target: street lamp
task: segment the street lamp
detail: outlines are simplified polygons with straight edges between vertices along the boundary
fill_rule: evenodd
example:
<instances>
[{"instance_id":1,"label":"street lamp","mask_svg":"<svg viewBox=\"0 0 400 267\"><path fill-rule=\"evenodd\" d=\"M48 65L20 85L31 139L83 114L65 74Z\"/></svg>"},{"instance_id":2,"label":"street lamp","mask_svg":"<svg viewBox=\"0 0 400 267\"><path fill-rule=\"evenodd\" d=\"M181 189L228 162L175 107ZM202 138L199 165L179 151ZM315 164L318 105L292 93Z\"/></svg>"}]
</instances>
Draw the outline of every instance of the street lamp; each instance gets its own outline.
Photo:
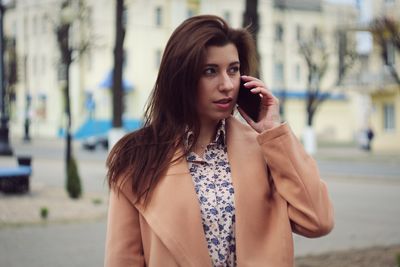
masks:
<instances>
[{"instance_id":1,"label":"street lamp","mask_svg":"<svg viewBox=\"0 0 400 267\"><path fill-rule=\"evenodd\" d=\"M4 73L4 39L3 24L3 20L5 8L2 1L0 0L0 155L12 155L13 153L9 143L9 131L8 122L9 120L8 115L6 112L5 98L6 98L6 85L4 77L5 77Z\"/></svg>"}]
</instances>

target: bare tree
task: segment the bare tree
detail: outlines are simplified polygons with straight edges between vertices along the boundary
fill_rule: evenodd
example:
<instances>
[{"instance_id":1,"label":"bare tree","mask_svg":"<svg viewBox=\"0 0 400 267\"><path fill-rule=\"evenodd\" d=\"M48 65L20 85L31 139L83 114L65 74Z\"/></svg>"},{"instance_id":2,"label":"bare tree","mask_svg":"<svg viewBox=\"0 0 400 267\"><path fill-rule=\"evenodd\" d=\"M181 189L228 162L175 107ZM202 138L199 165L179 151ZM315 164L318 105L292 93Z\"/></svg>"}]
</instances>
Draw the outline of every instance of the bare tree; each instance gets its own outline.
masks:
<instances>
[{"instance_id":1,"label":"bare tree","mask_svg":"<svg viewBox=\"0 0 400 267\"><path fill-rule=\"evenodd\" d=\"M66 150L65 157L67 176L67 181L66 186L70 197L77 198L81 196L82 192L80 180L76 163L72 155L72 136L71 132L72 120L71 108L70 87L70 81L69 70L73 61L78 59L89 47L90 41L86 40L80 40L79 44L75 47L71 44L70 32L76 17L81 23L83 19L84 4L82 0L79 1L77 6L72 6L72 0L64 0L61 5L61 19L60 23L56 25L56 30L57 40L60 51L61 58L60 59L60 66L61 78L64 82L65 111L67 119L65 134L66 140Z\"/></svg>"},{"instance_id":2,"label":"bare tree","mask_svg":"<svg viewBox=\"0 0 400 267\"><path fill-rule=\"evenodd\" d=\"M313 153L314 147L316 147L316 142L312 128L314 121L315 114L322 103L329 98L332 89L341 84L347 71L351 68L356 58L356 52L354 46L349 44L347 37L347 33L343 30L339 30L337 35L338 43L338 54L339 62L338 75L336 81L330 87L323 91L321 91L321 87L322 81L326 74L330 65L330 53L327 47L320 30L319 31L316 27L311 35L305 39L303 38L299 40L299 53L304 59L306 63L308 74L307 78L306 101L307 127L310 132L310 140L311 144L309 144L310 149L309 152ZM307 150L308 144L307 143L306 148Z\"/></svg>"},{"instance_id":3,"label":"bare tree","mask_svg":"<svg viewBox=\"0 0 400 267\"><path fill-rule=\"evenodd\" d=\"M6 8L0 0L0 155L12 155L13 153L9 140L9 128L8 124L9 118L7 113L6 104L6 83L4 67L5 67L4 60L4 36L3 25L5 10Z\"/></svg>"},{"instance_id":4,"label":"bare tree","mask_svg":"<svg viewBox=\"0 0 400 267\"><path fill-rule=\"evenodd\" d=\"M6 105L7 113L11 117L11 107L16 98L15 86L18 81L17 72L18 67L17 64L17 58L16 41L14 37L5 37L5 49L4 53L5 59L5 78L6 100L5 102L9 105Z\"/></svg>"},{"instance_id":5,"label":"bare tree","mask_svg":"<svg viewBox=\"0 0 400 267\"><path fill-rule=\"evenodd\" d=\"M373 36L374 40L379 46L381 50L381 57L384 63L388 68L392 76L397 84L400 85L400 76L396 68L394 60L396 50L400 52L400 23L394 19L386 16L374 19L371 23L369 29Z\"/></svg>"},{"instance_id":6,"label":"bare tree","mask_svg":"<svg viewBox=\"0 0 400 267\"><path fill-rule=\"evenodd\" d=\"M123 71L124 53L123 46L125 34L124 7L124 0L116 0L115 27L115 33L114 60L112 87L112 128L108 134L108 143L110 148L125 134L125 130L123 128L122 113L123 115L123 83L122 79L123 75Z\"/></svg>"},{"instance_id":7,"label":"bare tree","mask_svg":"<svg viewBox=\"0 0 400 267\"><path fill-rule=\"evenodd\" d=\"M312 126L315 113L319 105L323 99L321 92L321 81L324 77L326 73L328 67L328 63L329 55L325 44L321 36L318 33L318 36L314 36L306 40L302 39L299 43L300 53L303 57L306 63L307 68L308 72L307 81L306 102L307 120L307 125Z\"/></svg>"},{"instance_id":8,"label":"bare tree","mask_svg":"<svg viewBox=\"0 0 400 267\"><path fill-rule=\"evenodd\" d=\"M330 55L320 31L315 31L311 37L305 40L301 39L299 42L299 50L300 54L304 59L306 63L308 73L307 80L306 105L307 117L307 125L312 127L315 114L319 106L329 97L331 89L341 84L347 71L351 68L355 61L356 57L356 52L353 46L349 45L346 32L341 30L342 31L338 31L338 54L339 62L338 75L336 81L327 90L321 91L321 83L330 65L329 59Z\"/></svg>"}]
</instances>

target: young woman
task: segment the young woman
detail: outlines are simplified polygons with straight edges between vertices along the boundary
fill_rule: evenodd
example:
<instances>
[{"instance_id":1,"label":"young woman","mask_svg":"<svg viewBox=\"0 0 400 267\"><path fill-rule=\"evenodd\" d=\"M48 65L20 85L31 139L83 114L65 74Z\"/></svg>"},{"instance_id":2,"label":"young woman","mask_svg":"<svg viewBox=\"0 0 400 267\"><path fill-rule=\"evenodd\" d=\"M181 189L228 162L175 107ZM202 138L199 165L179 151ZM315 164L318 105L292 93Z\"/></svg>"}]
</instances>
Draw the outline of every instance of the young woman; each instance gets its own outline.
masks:
<instances>
[{"instance_id":1,"label":"young woman","mask_svg":"<svg viewBox=\"0 0 400 267\"><path fill-rule=\"evenodd\" d=\"M293 247L292 232L311 237L317 237L328 233L333 228L333 211L325 183L320 179L315 161L307 155L287 124L280 121L278 101L261 81L249 75L253 72L255 48L251 35L246 29L231 29L222 18L214 16L198 16L186 20L174 31L166 46L156 83L146 110L144 128L123 137L113 148L108 159L110 194L105 266L123 266L293 266ZM239 111L247 123L242 123L232 116L236 104L241 78L252 93L261 97L261 107L257 122L250 119L243 110Z\"/></svg>"}]
</instances>

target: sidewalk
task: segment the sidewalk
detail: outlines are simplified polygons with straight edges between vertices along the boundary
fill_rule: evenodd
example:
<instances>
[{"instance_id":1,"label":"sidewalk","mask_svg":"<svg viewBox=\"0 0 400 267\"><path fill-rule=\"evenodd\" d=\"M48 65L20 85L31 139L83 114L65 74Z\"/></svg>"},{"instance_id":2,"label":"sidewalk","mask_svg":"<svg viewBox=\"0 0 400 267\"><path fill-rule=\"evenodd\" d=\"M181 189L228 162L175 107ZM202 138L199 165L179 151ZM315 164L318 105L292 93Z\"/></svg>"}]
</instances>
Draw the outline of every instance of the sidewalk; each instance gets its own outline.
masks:
<instances>
[{"instance_id":1,"label":"sidewalk","mask_svg":"<svg viewBox=\"0 0 400 267\"><path fill-rule=\"evenodd\" d=\"M14 140L12 147L14 151L14 157L8 157L0 156L0 167L5 166L11 167L17 165L16 155L28 155L32 156L32 168L33 172L30 178L30 189L29 193L23 194L7 194L0 192L0 227L9 226L15 226L29 224L35 224L69 222L89 220L105 219L107 214L108 198L108 191L105 181L106 172L105 163L107 151L98 151L93 153L82 150L79 143L74 143L73 148L74 154L77 160L79 172L83 189L83 196L79 199L72 199L68 197L65 186L64 140L58 139L50 140L35 140L30 143L24 143L18 140ZM41 216L41 209L48 209L48 216L45 220Z\"/></svg>"},{"instance_id":2,"label":"sidewalk","mask_svg":"<svg viewBox=\"0 0 400 267\"><path fill-rule=\"evenodd\" d=\"M385 152L369 151L364 150L356 146L352 145L337 145L339 146L331 145L320 145L318 148L317 153L313 156L317 159L326 160L344 160L355 161L378 162L395 162L400 164L400 151Z\"/></svg>"},{"instance_id":3,"label":"sidewalk","mask_svg":"<svg viewBox=\"0 0 400 267\"><path fill-rule=\"evenodd\" d=\"M79 143L74 144L74 154L78 160L78 166L82 181L84 194L81 199L73 200L68 197L64 187L65 171L63 155L64 140L56 139L52 140L34 140L30 145L17 140L13 142L14 155L28 154L32 156L33 175L31 177L31 189L28 194L18 195L9 195L0 193L0 226L62 222L66 222L99 219L105 219L107 212L108 190L105 181L106 170L105 165L107 151L100 151L90 152L82 150ZM315 156L317 161L342 162L353 162L385 163L390 162L400 165L400 153L385 153L367 152L352 146L341 147L333 146L321 146ZM0 157L0 166L12 166L16 164L16 157ZM40 212L44 207L49 211L47 220L40 217Z\"/></svg>"},{"instance_id":4,"label":"sidewalk","mask_svg":"<svg viewBox=\"0 0 400 267\"><path fill-rule=\"evenodd\" d=\"M63 188L50 187L33 183L30 193L21 195L10 195L0 193L0 228L6 226L19 226L29 224L58 223L73 222L86 220L105 219L107 212L107 197L105 194L86 192L82 198L77 200L70 199ZM48 218L41 218L41 209L48 209Z\"/></svg>"},{"instance_id":5,"label":"sidewalk","mask_svg":"<svg viewBox=\"0 0 400 267\"><path fill-rule=\"evenodd\" d=\"M55 262L71 263L71 256L75 261L72 266L100 266L103 257L108 199L108 190L105 181L106 168L105 163L107 151L88 152L81 149L78 142L74 144L74 154L78 161L79 172L82 180L84 194L82 199L73 200L68 197L64 188L65 177L63 140L36 140L30 144L13 142L14 154L32 154L33 173L30 193L23 195L7 195L0 193L0 234L4 244L2 256L18 266L54 266ZM328 178L332 199L335 203L337 220L335 228L331 234L321 239L300 239L295 236L296 267L328 266L333 267L352 266L356 267L375 266L393 266L394 259L400 252L398 242L399 208L395 205L386 205L386 203L398 203L399 182L393 183L390 179L399 181L400 154L367 153L355 147L320 146L315 157L319 164L324 178ZM350 179L350 172L358 175L379 173L386 174L382 182L378 182L378 177ZM0 157L0 166L8 166L16 164L16 158ZM50 214L46 220L40 217L41 208L47 208ZM40 248L32 248L38 241L46 243Z\"/></svg>"}]
</instances>

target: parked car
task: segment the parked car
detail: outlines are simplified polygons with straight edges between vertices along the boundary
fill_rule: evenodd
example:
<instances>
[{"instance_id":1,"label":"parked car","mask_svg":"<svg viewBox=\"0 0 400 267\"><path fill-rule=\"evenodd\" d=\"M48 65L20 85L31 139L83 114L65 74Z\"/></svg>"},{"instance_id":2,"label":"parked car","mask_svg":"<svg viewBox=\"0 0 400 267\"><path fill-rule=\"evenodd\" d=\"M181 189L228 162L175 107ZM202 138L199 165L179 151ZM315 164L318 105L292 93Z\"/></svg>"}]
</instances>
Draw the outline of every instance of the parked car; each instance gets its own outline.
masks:
<instances>
[{"instance_id":1,"label":"parked car","mask_svg":"<svg viewBox=\"0 0 400 267\"><path fill-rule=\"evenodd\" d=\"M96 148L100 148L108 150L108 136L105 134L101 134L103 135L96 135L87 137L82 140L82 146L84 149L92 151L98 149Z\"/></svg>"}]
</instances>

